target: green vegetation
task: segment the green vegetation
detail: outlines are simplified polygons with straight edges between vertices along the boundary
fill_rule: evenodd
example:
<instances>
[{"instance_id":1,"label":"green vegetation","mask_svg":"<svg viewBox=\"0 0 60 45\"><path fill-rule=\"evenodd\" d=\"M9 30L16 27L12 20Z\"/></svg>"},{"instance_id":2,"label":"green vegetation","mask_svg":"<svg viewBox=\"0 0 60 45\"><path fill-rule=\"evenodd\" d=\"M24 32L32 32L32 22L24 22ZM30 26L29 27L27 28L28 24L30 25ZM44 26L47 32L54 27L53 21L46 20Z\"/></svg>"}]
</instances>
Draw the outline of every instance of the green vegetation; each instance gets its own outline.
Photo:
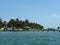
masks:
<instances>
[{"instance_id":1,"label":"green vegetation","mask_svg":"<svg viewBox=\"0 0 60 45\"><path fill-rule=\"evenodd\" d=\"M57 29L60 29L60 27L57 27Z\"/></svg>"},{"instance_id":2,"label":"green vegetation","mask_svg":"<svg viewBox=\"0 0 60 45\"><path fill-rule=\"evenodd\" d=\"M27 29L28 31L29 28L34 29L43 29L43 25L42 27L40 24L29 22L29 20L27 19L24 21L20 20L17 18L15 19L10 19L8 23L7 21L8 24L6 24L8 28L10 28L15 29L13 28L19 29L19 28L23 29ZM3 24L2 19L0 19L0 28L4 27ZM6 22L6 21L5 20L5 22Z\"/></svg>"},{"instance_id":3,"label":"green vegetation","mask_svg":"<svg viewBox=\"0 0 60 45\"><path fill-rule=\"evenodd\" d=\"M3 27L2 20L1 18L0 21L0 29Z\"/></svg>"}]
</instances>

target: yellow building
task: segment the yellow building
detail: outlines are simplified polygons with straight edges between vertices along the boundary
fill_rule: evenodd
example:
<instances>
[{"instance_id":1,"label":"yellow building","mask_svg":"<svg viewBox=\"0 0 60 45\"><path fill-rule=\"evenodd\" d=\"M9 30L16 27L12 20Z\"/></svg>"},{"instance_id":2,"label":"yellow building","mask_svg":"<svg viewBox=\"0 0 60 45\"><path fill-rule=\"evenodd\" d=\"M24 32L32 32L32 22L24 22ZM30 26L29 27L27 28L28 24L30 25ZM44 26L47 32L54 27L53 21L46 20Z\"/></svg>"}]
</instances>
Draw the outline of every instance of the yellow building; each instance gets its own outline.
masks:
<instances>
[{"instance_id":1,"label":"yellow building","mask_svg":"<svg viewBox=\"0 0 60 45\"><path fill-rule=\"evenodd\" d=\"M32 28L28 26L24 26L24 29L22 30L30 30Z\"/></svg>"},{"instance_id":2,"label":"yellow building","mask_svg":"<svg viewBox=\"0 0 60 45\"><path fill-rule=\"evenodd\" d=\"M4 28L1 28L0 30L4 30Z\"/></svg>"}]
</instances>

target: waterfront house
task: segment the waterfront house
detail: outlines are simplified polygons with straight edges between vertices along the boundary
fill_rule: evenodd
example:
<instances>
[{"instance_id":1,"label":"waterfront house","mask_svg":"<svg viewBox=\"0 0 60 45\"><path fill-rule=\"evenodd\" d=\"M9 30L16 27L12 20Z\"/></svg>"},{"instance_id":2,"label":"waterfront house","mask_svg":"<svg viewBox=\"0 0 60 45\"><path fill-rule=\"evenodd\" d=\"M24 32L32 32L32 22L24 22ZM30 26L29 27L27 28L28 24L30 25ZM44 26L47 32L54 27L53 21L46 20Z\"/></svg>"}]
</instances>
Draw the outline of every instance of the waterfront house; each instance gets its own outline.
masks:
<instances>
[{"instance_id":1,"label":"waterfront house","mask_svg":"<svg viewBox=\"0 0 60 45\"><path fill-rule=\"evenodd\" d=\"M30 30L31 28L32 27L26 26L24 26L23 30Z\"/></svg>"}]
</instances>

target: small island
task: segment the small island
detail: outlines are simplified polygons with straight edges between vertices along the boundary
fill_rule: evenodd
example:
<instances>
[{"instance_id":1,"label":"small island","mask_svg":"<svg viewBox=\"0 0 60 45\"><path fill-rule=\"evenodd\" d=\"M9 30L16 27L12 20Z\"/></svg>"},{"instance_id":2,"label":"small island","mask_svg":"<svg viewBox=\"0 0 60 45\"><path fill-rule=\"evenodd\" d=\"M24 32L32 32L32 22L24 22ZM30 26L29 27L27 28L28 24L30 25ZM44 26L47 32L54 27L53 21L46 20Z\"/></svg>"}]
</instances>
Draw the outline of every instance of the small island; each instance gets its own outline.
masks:
<instances>
[{"instance_id":1,"label":"small island","mask_svg":"<svg viewBox=\"0 0 60 45\"><path fill-rule=\"evenodd\" d=\"M42 30L44 27L42 25L35 23L31 22L27 19L24 21L17 19L19 18L13 19L8 20L10 21L3 21L0 17L0 31L23 31L36 30Z\"/></svg>"}]
</instances>

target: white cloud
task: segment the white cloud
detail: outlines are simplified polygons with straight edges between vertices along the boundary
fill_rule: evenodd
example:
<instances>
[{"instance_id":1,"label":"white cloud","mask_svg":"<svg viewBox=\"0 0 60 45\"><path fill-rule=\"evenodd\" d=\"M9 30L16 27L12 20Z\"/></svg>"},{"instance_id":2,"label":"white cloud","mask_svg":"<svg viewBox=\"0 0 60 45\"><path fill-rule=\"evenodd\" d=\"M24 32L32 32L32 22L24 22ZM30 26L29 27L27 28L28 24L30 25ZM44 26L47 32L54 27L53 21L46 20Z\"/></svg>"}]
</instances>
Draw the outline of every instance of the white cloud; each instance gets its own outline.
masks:
<instances>
[{"instance_id":1,"label":"white cloud","mask_svg":"<svg viewBox=\"0 0 60 45\"><path fill-rule=\"evenodd\" d=\"M56 14L52 14L48 15L44 17L41 19L41 23L43 23L43 24L46 28L49 27L57 27L58 25L59 23L60 25L60 23L59 19L60 19L59 16L60 18L60 15Z\"/></svg>"},{"instance_id":2,"label":"white cloud","mask_svg":"<svg viewBox=\"0 0 60 45\"><path fill-rule=\"evenodd\" d=\"M48 17L53 18L59 18L59 15L55 14L52 14Z\"/></svg>"}]
</instances>

